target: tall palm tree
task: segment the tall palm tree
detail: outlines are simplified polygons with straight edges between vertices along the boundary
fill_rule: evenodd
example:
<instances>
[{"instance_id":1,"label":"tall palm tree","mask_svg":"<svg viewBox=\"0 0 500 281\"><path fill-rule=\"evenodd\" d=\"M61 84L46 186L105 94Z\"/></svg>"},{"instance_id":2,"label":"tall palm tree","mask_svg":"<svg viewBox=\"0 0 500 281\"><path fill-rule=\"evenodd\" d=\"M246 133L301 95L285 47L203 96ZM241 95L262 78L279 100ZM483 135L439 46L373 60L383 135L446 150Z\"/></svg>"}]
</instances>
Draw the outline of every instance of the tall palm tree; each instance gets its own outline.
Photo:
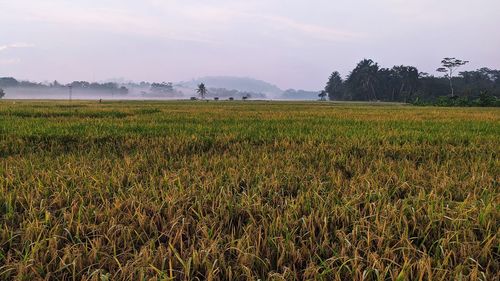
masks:
<instances>
[{"instance_id":1,"label":"tall palm tree","mask_svg":"<svg viewBox=\"0 0 500 281\"><path fill-rule=\"evenodd\" d=\"M402 66L394 66L392 70L394 76L399 83L399 87L398 94L399 97L404 99L405 102L412 98L412 95L418 86L419 73L417 68L410 66L406 66L400 65Z\"/></svg>"},{"instance_id":2,"label":"tall palm tree","mask_svg":"<svg viewBox=\"0 0 500 281\"><path fill-rule=\"evenodd\" d=\"M370 59L365 59L358 63L358 64L354 70L352 71L347 80L348 84L351 88L357 94L356 98L363 100L369 100L378 99L376 92L376 88L378 83L378 78L379 66Z\"/></svg>"},{"instance_id":3,"label":"tall palm tree","mask_svg":"<svg viewBox=\"0 0 500 281\"><path fill-rule=\"evenodd\" d=\"M197 93L200 95L201 99L205 99L206 93L207 95L207 90L204 84L205 83L200 83L198 86Z\"/></svg>"},{"instance_id":4,"label":"tall palm tree","mask_svg":"<svg viewBox=\"0 0 500 281\"><path fill-rule=\"evenodd\" d=\"M375 89L376 84L378 83L378 79L377 74L379 70L378 64L373 62L372 60L364 60L361 64L360 78L363 89L367 92L371 92L372 96L371 100L372 99L373 99L377 100L378 98Z\"/></svg>"}]
</instances>

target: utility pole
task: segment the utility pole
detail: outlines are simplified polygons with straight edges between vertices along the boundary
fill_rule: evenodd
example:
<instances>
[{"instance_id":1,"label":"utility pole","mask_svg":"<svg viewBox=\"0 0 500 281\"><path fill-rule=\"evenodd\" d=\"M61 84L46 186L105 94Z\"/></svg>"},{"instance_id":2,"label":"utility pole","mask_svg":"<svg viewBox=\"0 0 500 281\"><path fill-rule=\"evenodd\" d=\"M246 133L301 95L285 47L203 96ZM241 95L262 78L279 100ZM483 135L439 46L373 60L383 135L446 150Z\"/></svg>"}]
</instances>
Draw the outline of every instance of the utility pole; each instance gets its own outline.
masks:
<instances>
[{"instance_id":1,"label":"utility pole","mask_svg":"<svg viewBox=\"0 0 500 281\"><path fill-rule=\"evenodd\" d=\"M73 86L71 85L68 86L69 90L69 100L71 103L72 99L72 90Z\"/></svg>"}]
</instances>

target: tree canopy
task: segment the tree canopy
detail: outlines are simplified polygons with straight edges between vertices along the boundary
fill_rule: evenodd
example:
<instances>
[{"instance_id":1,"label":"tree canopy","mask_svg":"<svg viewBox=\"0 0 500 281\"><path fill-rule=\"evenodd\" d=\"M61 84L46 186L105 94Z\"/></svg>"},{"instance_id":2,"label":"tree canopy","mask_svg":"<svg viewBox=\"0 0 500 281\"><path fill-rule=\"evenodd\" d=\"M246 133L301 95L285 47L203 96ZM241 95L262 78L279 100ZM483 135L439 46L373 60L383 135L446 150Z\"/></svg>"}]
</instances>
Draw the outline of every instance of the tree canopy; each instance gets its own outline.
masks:
<instances>
[{"instance_id":1,"label":"tree canopy","mask_svg":"<svg viewBox=\"0 0 500 281\"><path fill-rule=\"evenodd\" d=\"M479 100L480 95L487 95L497 99L500 98L500 71L487 68L483 68L473 71L465 71L457 73L458 69L469 62L453 58L444 58L441 62L441 67L436 70L445 74L444 76L435 76L420 72L415 66L400 65L389 68L380 67L378 63L370 59L362 59L344 80L338 72L334 71L328 79L324 89L327 93L330 100L365 101L417 102L433 102L447 98L465 101Z\"/></svg>"}]
</instances>

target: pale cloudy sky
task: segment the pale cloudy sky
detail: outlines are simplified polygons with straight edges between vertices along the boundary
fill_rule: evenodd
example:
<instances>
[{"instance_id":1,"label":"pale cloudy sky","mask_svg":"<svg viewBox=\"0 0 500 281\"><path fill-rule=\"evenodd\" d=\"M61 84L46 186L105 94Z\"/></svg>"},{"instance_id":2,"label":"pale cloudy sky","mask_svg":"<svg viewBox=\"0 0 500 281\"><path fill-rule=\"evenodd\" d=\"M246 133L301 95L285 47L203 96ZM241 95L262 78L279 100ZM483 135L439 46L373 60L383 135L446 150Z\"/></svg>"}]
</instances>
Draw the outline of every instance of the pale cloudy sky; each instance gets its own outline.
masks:
<instances>
[{"instance_id":1,"label":"pale cloudy sky","mask_svg":"<svg viewBox=\"0 0 500 281\"><path fill-rule=\"evenodd\" d=\"M0 75L40 81L57 79L64 82L75 80L101 80L120 77L138 81L179 81L207 75L224 75L252 77L272 82L283 88L321 89L331 71L338 70L345 76L361 58L371 58L385 66L404 64L417 66L421 71L430 72L437 68L442 57L449 56L470 60L469 70L482 67L500 68L500 0L272 0L52 0L0 0Z\"/></svg>"}]
</instances>

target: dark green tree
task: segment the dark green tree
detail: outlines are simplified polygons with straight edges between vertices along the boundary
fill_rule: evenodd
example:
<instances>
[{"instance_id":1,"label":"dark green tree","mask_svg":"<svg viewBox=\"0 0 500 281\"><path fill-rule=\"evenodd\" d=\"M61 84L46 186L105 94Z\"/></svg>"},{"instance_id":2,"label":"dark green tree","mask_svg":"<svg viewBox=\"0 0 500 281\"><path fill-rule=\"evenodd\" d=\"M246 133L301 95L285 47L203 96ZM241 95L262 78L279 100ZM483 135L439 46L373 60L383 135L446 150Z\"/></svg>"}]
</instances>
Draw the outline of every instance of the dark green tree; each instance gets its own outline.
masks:
<instances>
[{"instance_id":1,"label":"dark green tree","mask_svg":"<svg viewBox=\"0 0 500 281\"><path fill-rule=\"evenodd\" d=\"M379 99L385 101L398 101L401 99L399 95L399 86L400 80L393 69L385 68L381 68L377 74L378 85L377 90Z\"/></svg>"},{"instance_id":2,"label":"dark green tree","mask_svg":"<svg viewBox=\"0 0 500 281\"><path fill-rule=\"evenodd\" d=\"M340 72L334 71L330 76L324 90L325 90L330 100L340 100L344 99L343 80L339 73Z\"/></svg>"},{"instance_id":3,"label":"dark green tree","mask_svg":"<svg viewBox=\"0 0 500 281\"><path fill-rule=\"evenodd\" d=\"M347 84L350 90L353 94L353 99L358 100L378 100L377 91L376 91L378 84L378 77L379 67L377 63L370 59L364 59L357 64L356 68L352 71L347 79Z\"/></svg>"},{"instance_id":4,"label":"dark green tree","mask_svg":"<svg viewBox=\"0 0 500 281\"><path fill-rule=\"evenodd\" d=\"M325 101L327 96L327 92L324 90L323 90L318 94L318 98L319 97L321 101Z\"/></svg>"},{"instance_id":5,"label":"dark green tree","mask_svg":"<svg viewBox=\"0 0 500 281\"><path fill-rule=\"evenodd\" d=\"M18 82L15 78L9 77L3 77L1 78L0 79L0 87L6 88L13 87L18 87L20 85L19 80Z\"/></svg>"},{"instance_id":6,"label":"dark green tree","mask_svg":"<svg viewBox=\"0 0 500 281\"><path fill-rule=\"evenodd\" d=\"M464 71L459 73L459 77L458 82L459 90L462 95L469 98L475 96L479 93L484 92L494 92L495 88L494 81L494 75L493 71L487 68L483 68L473 71Z\"/></svg>"},{"instance_id":7,"label":"dark green tree","mask_svg":"<svg viewBox=\"0 0 500 281\"><path fill-rule=\"evenodd\" d=\"M482 91L479 95L478 99L477 100L478 105L482 107L493 106L495 106L496 100L496 98L485 91Z\"/></svg>"},{"instance_id":8,"label":"dark green tree","mask_svg":"<svg viewBox=\"0 0 500 281\"><path fill-rule=\"evenodd\" d=\"M396 82L399 88L398 91L398 96L397 100L406 102L412 99L413 95L418 88L419 78L419 73L418 69L412 66L406 66L400 65L402 66L394 66L392 69Z\"/></svg>"},{"instance_id":9,"label":"dark green tree","mask_svg":"<svg viewBox=\"0 0 500 281\"><path fill-rule=\"evenodd\" d=\"M0 99L4 97L5 95L5 94L4 90L0 88Z\"/></svg>"}]
</instances>

